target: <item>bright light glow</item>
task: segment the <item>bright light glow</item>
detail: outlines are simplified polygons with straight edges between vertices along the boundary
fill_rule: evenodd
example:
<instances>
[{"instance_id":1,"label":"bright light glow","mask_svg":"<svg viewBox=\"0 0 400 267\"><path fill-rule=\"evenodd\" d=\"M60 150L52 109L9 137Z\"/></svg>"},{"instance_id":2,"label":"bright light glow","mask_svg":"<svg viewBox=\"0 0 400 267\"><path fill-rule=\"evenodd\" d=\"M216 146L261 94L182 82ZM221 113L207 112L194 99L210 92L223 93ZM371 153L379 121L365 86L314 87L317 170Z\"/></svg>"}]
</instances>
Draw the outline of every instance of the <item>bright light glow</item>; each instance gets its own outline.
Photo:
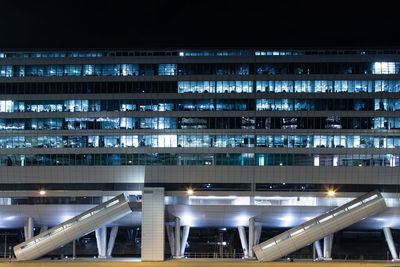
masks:
<instances>
[{"instance_id":1,"label":"bright light glow","mask_svg":"<svg viewBox=\"0 0 400 267\"><path fill-rule=\"evenodd\" d=\"M384 221L384 219L382 218L377 218L374 220L379 221Z\"/></svg>"},{"instance_id":2,"label":"bright light glow","mask_svg":"<svg viewBox=\"0 0 400 267\"><path fill-rule=\"evenodd\" d=\"M190 188L186 190L188 191L186 192L188 196L189 195L190 196L194 194L194 190Z\"/></svg>"},{"instance_id":3,"label":"bright light glow","mask_svg":"<svg viewBox=\"0 0 400 267\"><path fill-rule=\"evenodd\" d=\"M46 195L46 191L45 190L41 190L40 189L39 194L42 196Z\"/></svg>"},{"instance_id":4,"label":"bright light glow","mask_svg":"<svg viewBox=\"0 0 400 267\"><path fill-rule=\"evenodd\" d=\"M335 196L335 191L331 190L328 191L328 196L333 197Z\"/></svg>"},{"instance_id":5,"label":"bright light glow","mask_svg":"<svg viewBox=\"0 0 400 267\"><path fill-rule=\"evenodd\" d=\"M338 166L339 159L337 155L336 154L333 158L333 166Z\"/></svg>"},{"instance_id":6,"label":"bright light glow","mask_svg":"<svg viewBox=\"0 0 400 267\"><path fill-rule=\"evenodd\" d=\"M66 221L74 217L75 216L71 215L64 214L60 216L62 222Z\"/></svg>"},{"instance_id":7,"label":"bright light glow","mask_svg":"<svg viewBox=\"0 0 400 267\"><path fill-rule=\"evenodd\" d=\"M241 216L237 216L235 220L236 220L238 226L239 225L243 225L241 226L248 225L249 221L249 216L243 215L239 215Z\"/></svg>"},{"instance_id":8,"label":"bright light glow","mask_svg":"<svg viewBox=\"0 0 400 267\"><path fill-rule=\"evenodd\" d=\"M287 221L295 219L292 217L294 216L287 215L289 216L280 217L279 220L283 221Z\"/></svg>"},{"instance_id":9,"label":"bright light glow","mask_svg":"<svg viewBox=\"0 0 400 267\"><path fill-rule=\"evenodd\" d=\"M179 56L183 57L184 56L184 52L179 52Z\"/></svg>"},{"instance_id":10,"label":"bright light glow","mask_svg":"<svg viewBox=\"0 0 400 267\"><path fill-rule=\"evenodd\" d=\"M9 217L5 217L4 220L8 221L12 220L16 218L16 216L7 216Z\"/></svg>"},{"instance_id":11,"label":"bright light glow","mask_svg":"<svg viewBox=\"0 0 400 267\"><path fill-rule=\"evenodd\" d=\"M278 226L283 227L290 227L294 225L296 220L296 218L291 215L287 215L279 218L278 219L283 222Z\"/></svg>"},{"instance_id":12,"label":"bright light glow","mask_svg":"<svg viewBox=\"0 0 400 267\"><path fill-rule=\"evenodd\" d=\"M193 225L194 221L195 221L192 215L190 214L186 214L182 216L181 217L181 225L185 225L194 226L196 225Z\"/></svg>"},{"instance_id":13,"label":"bright light glow","mask_svg":"<svg viewBox=\"0 0 400 267\"><path fill-rule=\"evenodd\" d=\"M315 155L314 158L314 166L319 166L320 164L320 159L319 155Z\"/></svg>"}]
</instances>

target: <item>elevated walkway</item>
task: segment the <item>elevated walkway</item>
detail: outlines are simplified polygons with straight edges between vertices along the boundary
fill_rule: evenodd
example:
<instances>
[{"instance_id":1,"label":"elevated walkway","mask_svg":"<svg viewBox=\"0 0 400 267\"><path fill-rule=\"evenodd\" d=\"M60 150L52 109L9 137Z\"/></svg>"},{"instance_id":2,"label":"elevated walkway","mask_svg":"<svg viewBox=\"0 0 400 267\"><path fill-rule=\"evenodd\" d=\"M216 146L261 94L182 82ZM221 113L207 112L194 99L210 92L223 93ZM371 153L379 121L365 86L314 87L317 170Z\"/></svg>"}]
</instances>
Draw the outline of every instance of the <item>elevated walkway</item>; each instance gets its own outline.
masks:
<instances>
[{"instance_id":1,"label":"elevated walkway","mask_svg":"<svg viewBox=\"0 0 400 267\"><path fill-rule=\"evenodd\" d=\"M386 208L386 204L381 194L377 190L363 195L322 215L308 221L296 227L282 233L266 241L261 243L253 248L257 258L260 261L273 261L280 258L301 248L349 226L373 214L383 210Z\"/></svg>"},{"instance_id":2,"label":"elevated walkway","mask_svg":"<svg viewBox=\"0 0 400 267\"><path fill-rule=\"evenodd\" d=\"M14 247L14 253L18 260L32 260L40 257L51 251L103 226L124 217L132 211L128 201L125 195L121 194L101 204L50 229L19 244Z\"/></svg>"}]
</instances>

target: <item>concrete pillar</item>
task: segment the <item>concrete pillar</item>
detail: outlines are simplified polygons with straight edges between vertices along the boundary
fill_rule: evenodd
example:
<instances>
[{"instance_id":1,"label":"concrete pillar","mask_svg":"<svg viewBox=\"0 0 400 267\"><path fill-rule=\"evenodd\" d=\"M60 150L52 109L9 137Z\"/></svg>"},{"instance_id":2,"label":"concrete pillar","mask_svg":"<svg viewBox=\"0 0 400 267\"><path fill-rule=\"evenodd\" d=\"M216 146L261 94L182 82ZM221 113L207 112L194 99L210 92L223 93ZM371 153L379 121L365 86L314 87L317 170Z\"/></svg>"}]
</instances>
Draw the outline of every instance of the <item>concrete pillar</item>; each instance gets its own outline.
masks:
<instances>
[{"instance_id":1,"label":"concrete pillar","mask_svg":"<svg viewBox=\"0 0 400 267\"><path fill-rule=\"evenodd\" d=\"M223 258L224 257L223 252L224 251L223 248L223 232L220 232L219 235L219 258Z\"/></svg>"},{"instance_id":2,"label":"concrete pillar","mask_svg":"<svg viewBox=\"0 0 400 267\"><path fill-rule=\"evenodd\" d=\"M395 245L393 239L391 231L392 230L388 227L383 227L383 230L385 237L387 243L391 254L392 255L392 259L393 261L397 261L399 260Z\"/></svg>"},{"instance_id":3,"label":"concrete pillar","mask_svg":"<svg viewBox=\"0 0 400 267\"><path fill-rule=\"evenodd\" d=\"M319 240L318 240L314 242L316 251L317 253L317 257L318 259L322 259L323 257L321 245Z\"/></svg>"},{"instance_id":4,"label":"concrete pillar","mask_svg":"<svg viewBox=\"0 0 400 267\"><path fill-rule=\"evenodd\" d=\"M24 227L24 232L23 230L24 236L24 241L26 241L30 238L28 238L28 232L27 234L28 230L27 231L28 228L26 224Z\"/></svg>"},{"instance_id":5,"label":"concrete pillar","mask_svg":"<svg viewBox=\"0 0 400 267\"><path fill-rule=\"evenodd\" d=\"M254 257L253 247L254 243L254 218L250 218L249 221L249 244L248 249L249 253L249 257L252 258Z\"/></svg>"},{"instance_id":6,"label":"concrete pillar","mask_svg":"<svg viewBox=\"0 0 400 267\"><path fill-rule=\"evenodd\" d=\"M72 243L72 259L76 259L76 240L74 239Z\"/></svg>"},{"instance_id":7,"label":"concrete pillar","mask_svg":"<svg viewBox=\"0 0 400 267\"><path fill-rule=\"evenodd\" d=\"M24 227L24 235L25 241L33 237L34 235L34 222L32 217L28 217L27 222L27 223Z\"/></svg>"},{"instance_id":8,"label":"concrete pillar","mask_svg":"<svg viewBox=\"0 0 400 267\"><path fill-rule=\"evenodd\" d=\"M106 250L106 227L102 227L95 230L97 244L98 252L98 257L101 258L105 258Z\"/></svg>"},{"instance_id":9,"label":"concrete pillar","mask_svg":"<svg viewBox=\"0 0 400 267\"><path fill-rule=\"evenodd\" d=\"M171 255L173 258L175 255L175 239L174 235L173 228L172 226L167 224L166 227L167 234L169 245L170 245Z\"/></svg>"},{"instance_id":10,"label":"concrete pillar","mask_svg":"<svg viewBox=\"0 0 400 267\"><path fill-rule=\"evenodd\" d=\"M247 241L246 234L244 226L238 226L238 230L242 247L244 255L244 258L248 258L248 252Z\"/></svg>"},{"instance_id":11,"label":"concrete pillar","mask_svg":"<svg viewBox=\"0 0 400 267\"><path fill-rule=\"evenodd\" d=\"M165 229L165 215L164 192L164 188L160 187L145 187L142 191L142 224L141 239L142 243L141 252L141 261L164 261Z\"/></svg>"},{"instance_id":12,"label":"concrete pillar","mask_svg":"<svg viewBox=\"0 0 400 267\"><path fill-rule=\"evenodd\" d=\"M190 226L186 225L184 227L183 225L182 239L181 243L181 247L180 256L183 257L184 257L184 254L186 246L189 233L190 229Z\"/></svg>"},{"instance_id":13,"label":"concrete pillar","mask_svg":"<svg viewBox=\"0 0 400 267\"><path fill-rule=\"evenodd\" d=\"M180 226L180 218L178 217L176 217L175 222L175 256L176 258L180 258Z\"/></svg>"},{"instance_id":14,"label":"concrete pillar","mask_svg":"<svg viewBox=\"0 0 400 267\"><path fill-rule=\"evenodd\" d=\"M100 256L101 258L105 258L106 256L107 239L107 228L104 226L100 228L101 230L101 252L102 252Z\"/></svg>"},{"instance_id":15,"label":"concrete pillar","mask_svg":"<svg viewBox=\"0 0 400 267\"><path fill-rule=\"evenodd\" d=\"M259 244L262 230L262 226L260 225L256 226L255 227L254 242L254 246L258 245Z\"/></svg>"},{"instance_id":16,"label":"concrete pillar","mask_svg":"<svg viewBox=\"0 0 400 267\"><path fill-rule=\"evenodd\" d=\"M98 256L102 255L101 254L101 233L100 228L97 228L95 231L96 242L98 251Z\"/></svg>"},{"instance_id":17,"label":"concrete pillar","mask_svg":"<svg viewBox=\"0 0 400 267\"><path fill-rule=\"evenodd\" d=\"M333 234L331 234L329 235L324 237L324 259L327 260L332 260L331 254L333 239Z\"/></svg>"},{"instance_id":18,"label":"concrete pillar","mask_svg":"<svg viewBox=\"0 0 400 267\"><path fill-rule=\"evenodd\" d=\"M118 231L118 226L113 226L111 229L110 235L107 247L106 257L111 257L113 248L114 246Z\"/></svg>"}]
</instances>

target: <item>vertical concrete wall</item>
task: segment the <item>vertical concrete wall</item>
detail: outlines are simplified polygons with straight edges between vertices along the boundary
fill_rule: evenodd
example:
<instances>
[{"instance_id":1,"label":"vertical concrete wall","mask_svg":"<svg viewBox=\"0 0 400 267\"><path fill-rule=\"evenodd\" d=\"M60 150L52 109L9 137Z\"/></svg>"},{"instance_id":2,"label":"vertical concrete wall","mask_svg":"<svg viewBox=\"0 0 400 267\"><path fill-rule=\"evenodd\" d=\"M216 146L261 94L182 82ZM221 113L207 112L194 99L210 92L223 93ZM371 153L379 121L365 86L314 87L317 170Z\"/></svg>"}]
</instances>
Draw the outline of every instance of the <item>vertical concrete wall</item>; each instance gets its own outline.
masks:
<instances>
[{"instance_id":1,"label":"vertical concrete wall","mask_svg":"<svg viewBox=\"0 0 400 267\"><path fill-rule=\"evenodd\" d=\"M142 242L141 257L142 261L163 261L164 259L164 198L164 188L144 188L142 196Z\"/></svg>"}]
</instances>

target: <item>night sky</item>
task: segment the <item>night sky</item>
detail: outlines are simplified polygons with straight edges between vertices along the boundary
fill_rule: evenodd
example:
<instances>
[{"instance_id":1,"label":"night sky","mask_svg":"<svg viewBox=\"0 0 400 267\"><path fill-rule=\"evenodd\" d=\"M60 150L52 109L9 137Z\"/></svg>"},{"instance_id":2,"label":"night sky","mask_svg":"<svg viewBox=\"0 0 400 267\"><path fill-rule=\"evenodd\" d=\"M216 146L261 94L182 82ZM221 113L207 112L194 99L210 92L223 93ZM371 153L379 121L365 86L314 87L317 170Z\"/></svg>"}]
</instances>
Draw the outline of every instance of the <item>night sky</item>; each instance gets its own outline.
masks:
<instances>
[{"instance_id":1,"label":"night sky","mask_svg":"<svg viewBox=\"0 0 400 267\"><path fill-rule=\"evenodd\" d=\"M31 1L3 0L0 6L0 48L153 48L174 47L178 48L191 47L233 48L238 47L344 47L352 46L371 47L400 47L400 17L393 1L374 1L372 6L365 1L275 1L253 1L249 0L237 1L153 1L149 0L135 1L89 1L85 0L57 1Z\"/></svg>"}]
</instances>

